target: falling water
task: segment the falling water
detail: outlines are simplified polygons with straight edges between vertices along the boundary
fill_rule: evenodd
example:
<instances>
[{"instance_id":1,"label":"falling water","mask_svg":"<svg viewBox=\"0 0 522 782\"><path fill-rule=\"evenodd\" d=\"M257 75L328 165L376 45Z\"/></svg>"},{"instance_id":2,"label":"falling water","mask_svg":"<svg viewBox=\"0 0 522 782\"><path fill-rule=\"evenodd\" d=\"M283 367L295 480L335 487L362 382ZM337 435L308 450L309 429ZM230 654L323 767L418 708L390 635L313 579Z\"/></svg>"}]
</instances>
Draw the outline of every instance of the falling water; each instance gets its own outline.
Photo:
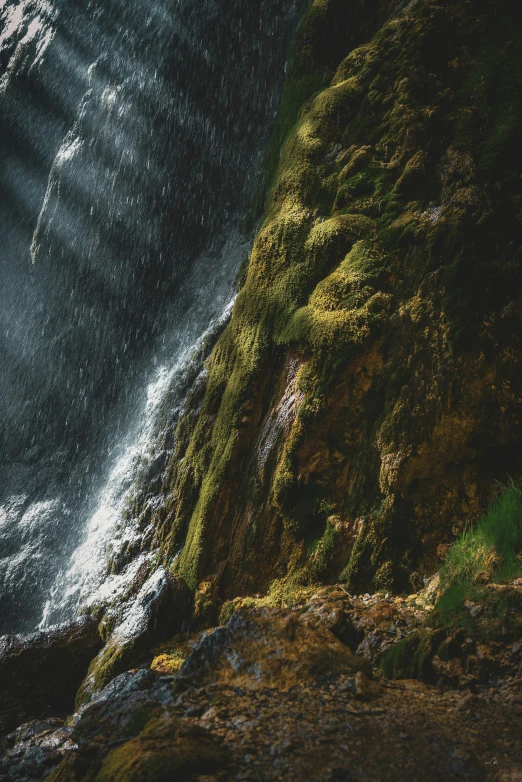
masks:
<instances>
[{"instance_id":1,"label":"falling water","mask_svg":"<svg viewBox=\"0 0 522 782\"><path fill-rule=\"evenodd\" d=\"M0 168L0 240L2 307L0 314L0 443L0 633L32 629L36 624L66 617L95 591L117 589L117 576L106 578L106 561L117 548L138 533L121 513L143 462L157 459L162 424L172 427L182 407L188 378L201 370L202 344L227 316L234 294L234 276L249 247L240 229L253 192L281 88L287 49L297 18L296 5L288 0L203 0L197 4L187 0L80 0L72 6L63 0L0 0L0 126L3 158Z\"/></svg>"},{"instance_id":2,"label":"falling water","mask_svg":"<svg viewBox=\"0 0 522 782\"><path fill-rule=\"evenodd\" d=\"M142 553L140 544L148 530L140 530L137 518L124 514L125 507L140 485L137 478L153 466L163 470L171 452L165 448L168 430L172 431L183 410L187 387L194 375L204 376L205 370L202 364L202 351L206 345L212 344L212 338L229 319L235 299L235 293L231 281L248 248L243 236L232 232L219 254L211 286L205 278L208 273L209 259L205 255L196 262L188 279L183 283L180 298L190 302L181 313L172 313L170 322L177 325L170 335L169 361L155 370L153 379L147 387L143 405L125 438L121 439L112 455L112 462L107 482L96 498L97 506L84 529L84 538L65 567L59 572L45 605L40 627L68 617L72 608L84 608L90 603L98 604L109 603L132 583L140 567L154 556L151 550ZM106 564L133 545L139 553L117 575L108 575ZM153 501L163 502L165 498L161 495ZM199 295L191 301L194 290ZM204 323L208 326L201 332Z\"/></svg>"}]
</instances>

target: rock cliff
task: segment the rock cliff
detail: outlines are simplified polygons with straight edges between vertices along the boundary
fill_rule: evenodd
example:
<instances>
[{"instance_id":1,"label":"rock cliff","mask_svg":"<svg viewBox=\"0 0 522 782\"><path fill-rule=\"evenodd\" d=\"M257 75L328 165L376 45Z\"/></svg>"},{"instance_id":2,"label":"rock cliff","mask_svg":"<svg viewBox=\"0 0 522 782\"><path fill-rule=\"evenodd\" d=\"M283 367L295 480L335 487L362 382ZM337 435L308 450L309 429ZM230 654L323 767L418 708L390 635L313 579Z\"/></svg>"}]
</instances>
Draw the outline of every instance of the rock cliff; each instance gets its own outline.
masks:
<instances>
[{"instance_id":1,"label":"rock cliff","mask_svg":"<svg viewBox=\"0 0 522 782\"><path fill-rule=\"evenodd\" d=\"M436 548L449 544L484 510L502 481L520 475L521 397L521 304L522 164L518 134L522 110L522 14L516 2L419 0L410 3L315 0L302 20L296 39L269 158L273 179L231 320L207 361L205 384L194 389L176 433L176 443L163 484L166 505L152 519L165 565L174 569L209 602L265 591L276 578L304 583L342 579L355 589L417 589L439 566Z\"/></svg>"}]
</instances>

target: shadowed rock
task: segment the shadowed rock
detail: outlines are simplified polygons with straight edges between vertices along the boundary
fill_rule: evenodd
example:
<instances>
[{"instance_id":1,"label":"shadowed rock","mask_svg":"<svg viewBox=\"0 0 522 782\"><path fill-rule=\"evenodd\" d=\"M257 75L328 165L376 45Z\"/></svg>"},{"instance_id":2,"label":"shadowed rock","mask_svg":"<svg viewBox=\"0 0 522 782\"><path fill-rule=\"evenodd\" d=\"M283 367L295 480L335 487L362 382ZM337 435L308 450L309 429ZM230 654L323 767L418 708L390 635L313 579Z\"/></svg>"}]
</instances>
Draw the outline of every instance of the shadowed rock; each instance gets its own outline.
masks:
<instances>
[{"instance_id":1,"label":"shadowed rock","mask_svg":"<svg viewBox=\"0 0 522 782\"><path fill-rule=\"evenodd\" d=\"M218 770L227 764L227 753L217 745L204 729L179 718L174 712L173 677L159 675L148 669L127 672L118 676L73 718L72 738L76 748L66 756L50 778L54 780L76 780L96 778L100 782L104 780L151 781L192 779L202 774Z\"/></svg>"},{"instance_id":2,"label":"shadowed rock","mask_svg":"<svg viewBox=\"0 0 522 782\"><path fill-rule=\"evenodd\" d=\"M0 636L0 733L5 733L17 725L32 718L39 718L49 713L67 713L73 706L75 694L93 657L100 649L102 642L98 634L96 622L87 619L73 625L58 625L47 630L27 635Z\"/></svg>"}]
</instances>

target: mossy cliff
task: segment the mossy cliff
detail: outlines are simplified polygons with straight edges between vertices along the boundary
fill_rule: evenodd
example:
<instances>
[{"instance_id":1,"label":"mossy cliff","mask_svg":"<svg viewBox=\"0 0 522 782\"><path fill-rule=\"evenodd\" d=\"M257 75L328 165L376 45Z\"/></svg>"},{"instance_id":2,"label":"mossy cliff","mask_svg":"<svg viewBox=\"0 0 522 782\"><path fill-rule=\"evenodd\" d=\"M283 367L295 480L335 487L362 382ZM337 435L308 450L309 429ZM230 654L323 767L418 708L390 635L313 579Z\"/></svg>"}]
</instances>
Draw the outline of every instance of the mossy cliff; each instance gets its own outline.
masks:
<instances>
[{"instance_id":1,"label":"mossy cliff","mask_svg":"<svg viewBox=\"0 0 522 782\"><path fill-rule=\"evenodd\" d=\"M201 604L266 590L274 578L313 581L344 579L354 588L411 589L438 568L437 546L449 543L486 508L500 481L521 476L522 405L521 300L522 286L522 154L518 136L522 121L522 10L517 0L415 0L409 3L314 0L298 32L266 171L276 171L231 320L208 359L205 385L194 389L180 423L164 489L167 504L155 520L156 536L164 561L198 591Z\"/></svg>"}]
</instances>

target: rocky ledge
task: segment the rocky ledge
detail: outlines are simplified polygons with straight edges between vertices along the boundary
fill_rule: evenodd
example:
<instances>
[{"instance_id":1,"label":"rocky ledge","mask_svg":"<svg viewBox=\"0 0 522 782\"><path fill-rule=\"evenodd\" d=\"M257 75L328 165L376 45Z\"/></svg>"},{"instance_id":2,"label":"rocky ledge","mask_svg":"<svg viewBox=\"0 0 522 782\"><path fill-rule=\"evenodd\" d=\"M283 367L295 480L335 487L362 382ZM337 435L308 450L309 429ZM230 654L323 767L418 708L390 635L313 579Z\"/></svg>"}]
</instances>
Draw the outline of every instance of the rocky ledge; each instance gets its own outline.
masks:
<instances>
[{"instance_id":1,"label":"rocky ledge","mask_svg":"<svg viewBox=\"0 0 522 782\"><path fill-rule=\"evenodd\" d=\"M198 780L202 782L233 780L396 780L403 777L413 780L471 779L469 780L519 780L522 767L522 654L517 617L497 628L492 604L466 606L471 622L458 630L442 627L427 589L423 594L402 598L379 595L349 595L343 587L327 587L286 607L260 605L238 609L224 626L204 630L190 638L178 635L151 652L143 667L121 673L65 721L55 716L30 721L3 738L0 780L112 780L122 782L147 780ZM509 589L521 598L522 585L515 583Z\"/></svg>"}]
</instances>

